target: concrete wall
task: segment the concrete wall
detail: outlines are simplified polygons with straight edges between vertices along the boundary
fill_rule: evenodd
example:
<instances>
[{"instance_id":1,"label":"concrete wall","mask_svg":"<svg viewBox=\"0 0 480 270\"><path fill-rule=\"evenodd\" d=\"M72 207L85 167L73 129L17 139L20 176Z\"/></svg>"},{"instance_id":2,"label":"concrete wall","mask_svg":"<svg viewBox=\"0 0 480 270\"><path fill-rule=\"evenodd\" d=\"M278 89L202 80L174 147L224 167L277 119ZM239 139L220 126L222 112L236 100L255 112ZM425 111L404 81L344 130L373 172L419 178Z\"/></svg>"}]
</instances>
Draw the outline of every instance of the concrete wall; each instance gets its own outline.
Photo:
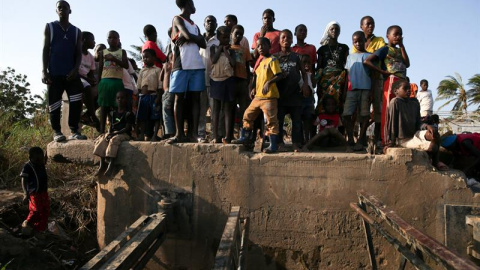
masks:
<instances>
[{"instance_id":1,"label":"concrete wall","mask_svg":"<svg viewBox=\"0 0 480 270\"><path fill-rule=\"evenodd\" d=\"M156 211L159 194L168 192L190 194L193 201L191 206L178 208L175 228L165 244L148 266L151 269L163 269L167 265L174 268L205 269L210 266L224 226L229 208L234 205L241 205L241 216L250 218L250 244L248 258L249 269L355 269L367 267L368 261L363 229L359 218L349 207L349 203L357 201L356 191L362 189L376 196L386 204L397 211L405 220L441 242L445 242L445 227L444 204L454 204L479 206L479 200L465 185L463 175L454 171L443 173L436 172L428 163L428 158L425 153L404 149L390 149L387 155L369 156L361 154L327 153L285 153L268 155L243 152L240 147L204 144L164 145L160 143L138 142L125 142L120 149L116 174L112 179L103 178L99 179L98 200L98 242L103 246L111 241L142 214L149 214ZM76 141L64 143L51 143L48 147L49 156L57 160L92 164L93 141ZM376 236L374 242L380 267L387 270L398 266L399 256L384 240Z\"/></svg>"}]
</instances>

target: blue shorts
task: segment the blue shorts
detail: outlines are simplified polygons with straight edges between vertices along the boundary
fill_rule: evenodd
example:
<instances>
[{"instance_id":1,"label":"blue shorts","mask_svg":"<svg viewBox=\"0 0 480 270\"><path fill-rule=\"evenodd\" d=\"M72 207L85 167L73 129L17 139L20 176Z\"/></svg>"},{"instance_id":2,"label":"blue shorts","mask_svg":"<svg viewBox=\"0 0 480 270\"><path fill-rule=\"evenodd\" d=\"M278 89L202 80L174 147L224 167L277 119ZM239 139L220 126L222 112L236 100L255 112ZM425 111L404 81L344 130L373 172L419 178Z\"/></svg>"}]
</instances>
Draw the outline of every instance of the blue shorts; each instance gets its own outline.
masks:
<instances>
[{"instance_id":1,"label":"blue shorts","mask_svg":"<svg viewBox=\"0 0 480 270\"><path fill-rule=\"evenodd\" d=\"M162 112L160 103L157 107L155 101L157 97L157 95L139 95L138 109L137 114L137 120L143 121L148 120L160 120Z\"/></svg>"},{"instance_id":2,"label":"blue shorts","mask_svg":"<svg viewBox=\"0 0 480 270\"><path fill-rule=\"evenodd\" d=\"M195 92L205 91L205 69L198 69L196 70L176 70L171 73L169 93L184 93L188 91Z\"/></svg>"}]
</instances>

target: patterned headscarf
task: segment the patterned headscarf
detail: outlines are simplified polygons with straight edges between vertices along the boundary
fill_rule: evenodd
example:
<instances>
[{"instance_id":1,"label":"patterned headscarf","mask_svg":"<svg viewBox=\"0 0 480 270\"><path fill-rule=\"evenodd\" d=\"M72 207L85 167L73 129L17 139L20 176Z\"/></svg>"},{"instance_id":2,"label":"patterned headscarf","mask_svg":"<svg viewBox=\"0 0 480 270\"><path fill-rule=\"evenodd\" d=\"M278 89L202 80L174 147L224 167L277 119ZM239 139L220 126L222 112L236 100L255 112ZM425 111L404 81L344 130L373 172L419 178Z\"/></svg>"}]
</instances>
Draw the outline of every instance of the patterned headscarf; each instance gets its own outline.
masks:
<instances>
[{"instance_id":1,"label":"patterned headscarf","mask_svg":"<svg viewBox=\"0 0 480 270\"><path fill-rule=\"evenodd\" d=\"M338 25L338 26L340 30L340 25L339 23L335 21L332 21L328 23L324 31L322 38L320 42L321 45L327 45L329 40L328 32L330 28L334 25Z\"/></svg>"}]
</instances>

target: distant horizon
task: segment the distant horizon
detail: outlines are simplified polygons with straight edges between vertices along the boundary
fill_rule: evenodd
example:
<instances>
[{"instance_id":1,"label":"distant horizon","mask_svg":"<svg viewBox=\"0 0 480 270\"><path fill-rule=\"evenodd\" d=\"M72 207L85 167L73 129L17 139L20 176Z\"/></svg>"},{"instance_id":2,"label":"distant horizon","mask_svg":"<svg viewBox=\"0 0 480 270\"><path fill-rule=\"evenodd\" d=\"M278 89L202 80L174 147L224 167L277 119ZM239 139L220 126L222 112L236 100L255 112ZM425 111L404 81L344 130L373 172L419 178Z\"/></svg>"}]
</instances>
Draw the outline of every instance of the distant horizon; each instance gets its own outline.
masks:
<instances>
[{"instance_id":1,"label":"distant horizon","mask_svg":"<svg viewBox=\"0 0 480 270\"><path fill-rule=\"evenodd\" d=\"M359 29L360 19L366 15L372 16L376 23L375 35L385 37L386 28L390 25L400 25L403 29L405 46L412 65L407 71L411 81L419 85L420 79L427 79L435 99L438 83L449 75L454 76L456 71L461 75L465 86L473 75L480 73L480 53L472 45L480 44L480 1L472 0L465 0L454 2L445 0L435 1L422 1L406 0L396 7L397 17L385 11L391 9L391 3L379 0L369 1L370 6L364 5L351 8L339 8L338 4L308 0L293 4L282 2L273 4L269 1L261 0L247 0L238 5L225 5L223 1L215 0L207 2L198 0L194 1L198 12L191 17L204 33L203 20L209 14L216 16L219 26L223 25L224 15L235 14L245 29L245 35L251 46L253 34L259 30L262 24L261 16L264 9L270 8L275 11L275 28L294 30L295 26L303 22L308 28L307 43L315 45L318 49L320 39L328 22L335 20L341 25L340 43L346 44L351 48L351 34ZM41 95L46 86L41 81L43 34L46 23L59 19L54 10L56 1L10 1L2 0L0 4L0 69L13 68L18 73L26 75L32 94ZM119 31L124 50L131 50L130 45L140 45L140 38L143 38L143 26L152 23L157 29L159 39L165 47L168 38L166 33L173 17L180 13L174 1L154 1L140 0L128 5L111 0L98 2L91 0L70 0L71 9L70 22L84 31L93 32L97 43L106 43L106 35L109 30L114 29ZM445 101L435 101L434 110L442 105ZM19 31L22 37L30 37L27 41L18 41ZM103 12L115 6L115 11L107 15ZM468 107L469 112L476 111L478 104ZM344 6L353 6L351 1L347 1ZM299 3L303 3L307 9L300 8ZM441 110L450 112L450 106ZM455 19L446 19L448 15L452 15ZM23 15L24 20L18 15L20 10ZM134 13L138 9L142 14Z\"/></svg>"}]
</instances>

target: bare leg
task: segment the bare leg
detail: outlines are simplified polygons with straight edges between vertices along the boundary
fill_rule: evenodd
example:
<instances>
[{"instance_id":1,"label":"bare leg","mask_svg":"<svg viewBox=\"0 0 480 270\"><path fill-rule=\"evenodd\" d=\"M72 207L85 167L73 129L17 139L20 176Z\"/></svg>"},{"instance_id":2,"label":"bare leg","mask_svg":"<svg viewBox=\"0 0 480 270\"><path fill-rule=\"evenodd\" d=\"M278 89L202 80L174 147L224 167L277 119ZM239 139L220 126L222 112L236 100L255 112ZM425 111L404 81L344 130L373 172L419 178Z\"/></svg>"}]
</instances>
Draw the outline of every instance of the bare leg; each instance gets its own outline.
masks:
<instances>
[{"instance_id":1,"label":"bare leg","mask_svg":"<svg viewBox=\"0 0 480 270\"><path fill-rule=\"evenodd\" d=\"M318 141L323 139L328 136L328 129L324 129L324 130L317 134L311 139L307 142L303 148L304 151L309 151L312 147L314 143Z\"/></svg>"},{"instance_id":2,"label":"bare leg","mask_svg":"<svg viewBox=\"0 0 480 270\"><path fill-rule=\"evenodd\" d=\"M234 106L234 102L225 102L223 103L223 107L225 122L225 128L226 132L225 137L225 142L227 143L231 143L233 136L233 129L234 115L232 107Z\"/></svg>"},{"instance_id":3,"label":"bare leg","mask_svg":"<svg viewBox=\"0 0 480 270\"><path fill-rule=\"evenodd\" d=\"M192 125L193 130L192 131L193 136L192 134L194 140L197 141L198 133L199 122L200 112L200 96L201 92L190 92L191 96L191 100L192 120Z\"/></svg>"},{"instance_id":4,"label":"bare leg","mask_svg":"<svg viewBox=\"0 0 480 270\"><path fill-rule=\"evenodd\" d=\"M105 133L106 120L108 112L110 111L110 108L108 107L101 107L100 116L100 133Z\"/></svg>"},{"instance_id":5,"label":"bare leg","mask_svg":"<svg viewBox=\"0 0 480 270\"><path fill-rule=\"evenodd\" d=\"M218 135L219 122L221 109L221 101L217 99L213 99L212 118L212 130L213 142L218 143L222 142Z\"/></svg>"}]
</instances>

